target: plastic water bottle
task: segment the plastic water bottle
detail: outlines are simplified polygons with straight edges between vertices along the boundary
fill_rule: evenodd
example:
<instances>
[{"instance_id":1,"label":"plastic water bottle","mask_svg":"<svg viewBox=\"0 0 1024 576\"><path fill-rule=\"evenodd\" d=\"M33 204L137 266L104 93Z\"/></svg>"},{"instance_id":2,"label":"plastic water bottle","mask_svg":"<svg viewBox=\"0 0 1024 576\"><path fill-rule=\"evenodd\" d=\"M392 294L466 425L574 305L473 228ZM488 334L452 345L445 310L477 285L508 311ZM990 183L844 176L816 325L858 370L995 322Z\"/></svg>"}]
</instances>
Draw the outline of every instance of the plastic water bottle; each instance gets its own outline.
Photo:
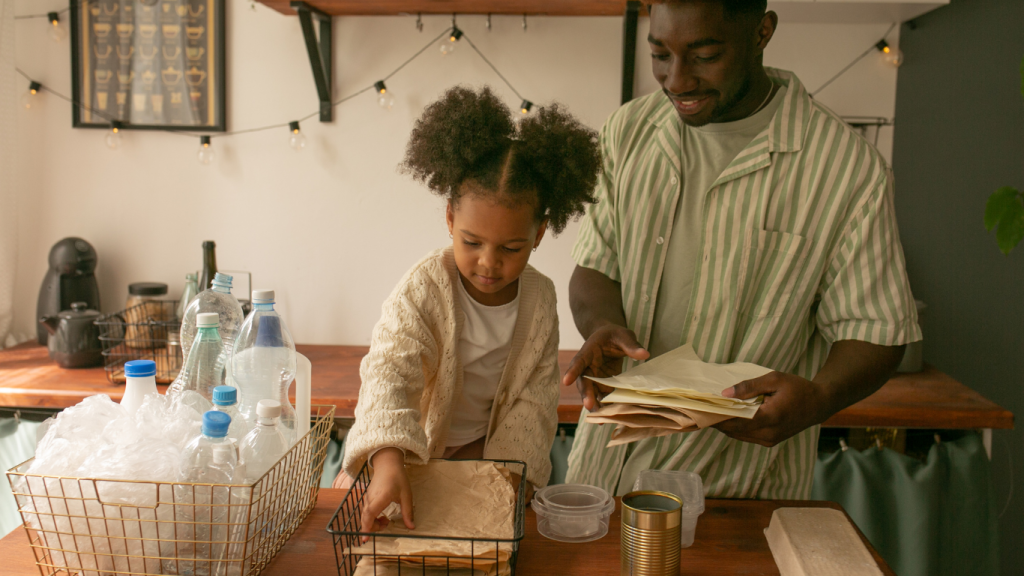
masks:
<instances>
[{"instance_id":1,"label":"plastic water bottle","mask_svg":"<svg viewBox=\"0 0 1024 576\"><path fill-rule=\"evenodd\" d=\"M125 390L120 403L127 410L129 414L134 415L143 402L145 396L158 394L155 378L156 370L156 363L152 360L134 360L125 363L124 368L126 380Z\"/></svg>"},{"instance_id":2,"label":"plastic water bottle","mask_svg":"<svg viewBox=\"0 0 1024 576\"><path fill-rule=\"evenodd\" d=\"M239 450L241 459L244 463L246 475L245 482L249 484L256 482L272 467L277 463L290 447L290 442L279 424L279 418L282 412L281 405L277 400L259 400L256 410L257 420L255 428L248 432L241 442Z\"/></svg>"},{"instance_id":3,"label":"plastic water bottle","mask_svg":"<svg viewBox=\"0 0 1024 576\"><path fill-rule=\"evenodd\" d=\"M235 388L231 386L216 386L213 390L212 402L213 400L213 410L227 414L231 420L227 435L237 449L243 439L249 430L245 421L240 414L237 403L237 392Z\"/></svg>"},{"instance_id":4,"label":"plastic water bottle","mask_svg":"<svg viewBox=\"0 0 1024 576\"><path fill-rule=\"evenodd\" d=\"M193 341L198 333L197 318L199 313L218 313L220 320L219 333L229 356L244 317L240 304L235 297L231 295L232 276L216 272L212 287L199 293L186 308L181 324L180 335L180 343L183 353L183 365L187 364Z\"/></svg>"},{"instance_id":5,"label":"plastic water bottle","mask_svg":"<svg viewBox=\"0 0 1024 576\"><path fill-rule=\"evenodd\" d=\"M217 576L227 572L227 566L224 562L228 537L229 504L235 504L231 497L231 488L227 486L195 486L175 485L175 499L179 531L184 532L179 537L185 543L179 543L177 558L195 558L196 562L179 560L179 574L197 576ZM182 452L179 478L181 482L201 484L230 484L237 481L235 471L238 462L235 450L226 436L232 419L226 414L215 411L208 411L203 415L202 434L190 442Z\"/></svg>"},{"instance_id":6,"label":"plastic water bottle","mask_svg":"<svg viewBox=\"0 0 1024 576\"><path fill-rule=\"evenodd\" d=\"M218 313L199 313L197 319L198 333L193 343L186 363L168 391L168 395L202 413L212 409L213 393L214 388L225 384L225 368L229 358L218 331Z\"/></svg>"},{"instance_id":7,"label":"plastic water bottle","mask_svg":"<svg viewBox=\"0 0 1024 576\"><path fill-rule=\"evenodd\" d=\"M277 400L281 405L281 423L290 446L295 440L295 413L288 397L288 390L296 372L296 356L294 342L283 320L274 309L275 294L273 290L254 290L252 296L253 310L245 320L235 341L231 360L233 378L238 387L241 399L240 412L253 428L256 417L255 408L261 399Z\"/></svg>"}]
</instances>

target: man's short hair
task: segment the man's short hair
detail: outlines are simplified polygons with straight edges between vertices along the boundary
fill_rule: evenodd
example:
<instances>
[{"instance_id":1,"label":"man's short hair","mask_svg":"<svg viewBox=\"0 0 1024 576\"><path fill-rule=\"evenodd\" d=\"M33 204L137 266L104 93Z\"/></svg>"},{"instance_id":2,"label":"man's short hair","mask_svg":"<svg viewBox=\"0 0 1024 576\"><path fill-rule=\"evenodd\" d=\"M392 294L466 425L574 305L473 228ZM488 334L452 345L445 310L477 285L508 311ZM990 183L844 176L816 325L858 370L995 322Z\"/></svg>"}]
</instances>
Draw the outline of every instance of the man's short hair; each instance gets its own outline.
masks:
<instances>
[{"instance_id":1,"label":"man's short hair","mask_svg":"<svg viewBox=\"0 0 1024 576\"><path fill-rule=\"evenodd\" d=\"M759 17L765 15L767 8L767 0L707 0L705 1L716 2L722 5L724 14L729 20L734 20L740 17ZM644 2L649 14L652 4L683 2L689 0L647 0Z\"/></svg>"}]
</instances>

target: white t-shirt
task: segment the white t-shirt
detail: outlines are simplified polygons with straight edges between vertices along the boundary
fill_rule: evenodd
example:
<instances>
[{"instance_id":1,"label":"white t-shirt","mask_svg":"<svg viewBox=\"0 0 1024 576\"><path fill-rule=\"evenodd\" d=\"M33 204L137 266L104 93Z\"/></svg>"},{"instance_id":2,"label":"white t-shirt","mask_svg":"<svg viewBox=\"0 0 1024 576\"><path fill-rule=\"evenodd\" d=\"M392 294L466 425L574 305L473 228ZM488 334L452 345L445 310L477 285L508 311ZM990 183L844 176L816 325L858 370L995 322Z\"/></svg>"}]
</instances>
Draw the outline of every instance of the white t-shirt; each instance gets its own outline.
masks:
<instances>
[{"instance_id":1,"label":"white t-shirt","mask_svg":"<svg viewBox=\"0 0 1024 576\"><path fill-rule=\"evenodd\" d=\"M498 306L487 306L478 302L469 295L461 281L458 281L458 292L459 302L464 318L458 349L464 373L462 393L455 406L445 447L462 446L484 437L487 433L494 399L510 350L519 307L519 292L511 303Z\"/></svg>"}]
</instances>

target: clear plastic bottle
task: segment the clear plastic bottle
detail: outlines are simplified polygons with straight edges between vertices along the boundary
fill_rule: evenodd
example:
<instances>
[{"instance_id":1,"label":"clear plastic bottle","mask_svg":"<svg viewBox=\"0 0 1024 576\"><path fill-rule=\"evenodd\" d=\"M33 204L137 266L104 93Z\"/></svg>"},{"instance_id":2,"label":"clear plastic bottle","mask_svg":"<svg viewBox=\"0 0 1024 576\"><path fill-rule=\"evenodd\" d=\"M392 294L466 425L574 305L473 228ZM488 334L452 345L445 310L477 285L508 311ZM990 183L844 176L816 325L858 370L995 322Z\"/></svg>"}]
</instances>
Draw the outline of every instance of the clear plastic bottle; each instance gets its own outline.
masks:
<instances>
[{"instance_id":1,"label":"clear plastic bottle","mask_svg":"<svg viewBox=\"0 0 1024 576\"><path fill-rule=\"evenodd\" d=\"M279 418L282 412L280 401L263 399L259 401L256 410L257 420L255 428L248 432L241 442L239 450L241 460L245 463L246 483L250 484L255 482L265 474L273 465L277 463L290 447L290 442L279 424Z\"/></svg>"},{"instance_id":2,"label":"clear plastic bottle","mask_svg":"<svg viewBox=\"0 0 1024 576\"><path fill-rule=\"evenodd\" d=\"M239 411L253 428L256 417L255 409L261 399L277 400L281 405L281 423L290 446L295 440L295 411L289 400L288 391L296 371L295 345L285 323L273 308L275 296L274 290L255 290L252 294L254 309L245 320L235 341L231 361L233 378L238 388L241 399Z\"/></svg>"},{"instance_id":3,"label":"clear plastic bottle","mask_svg":"<svg viewBox=\"0 0 1024 576\"><path fill-rule=\"evenodd\" d=\"M188 306L198 294L197 275L194 273L188 273L186 276L186 281L184 289L176 308L176 318L179 323L183 320Z\"/></svg>"},{"instance_id":4,"label":"clear plastic bottle","mask_svg":"<svg viewBox=\"0 0 1024 576\"><path fill-rule=\"evenodd\" d=\"M124 364L124 372L126 379L125 391L119 404L133 416L143 402L145 396L158 394L155 378L156 370L156 363L152 360L132 360Z\"/></svg>"},{"instance_id":5,"label":"clear plastic bottle","mask_svg":"<svg viewBox=\"0 0 1024 576\"><path fill-rule=\"evenodd\" d=\"M247 424L240 414L237 402L237 392L235 388L227 385L214 387L212 399L213 405L213 410L227 414L232 419L228 431L228 438L232 440L237 449L243 439L249 431Z\"/></svg>"},{"instance_id":6,"label":"clear plastic bottle","mask_svg":"<svg viewBox=\"0 0 1024 576\"><path fill-rule=\"evenodd\" d=\"M218 330L218 313L199 313L197 317L198 332L186 361L178 376L168 390L168 395L202 413L212 409L213 391L216 387L225 385L225 368L229 359Z\"/></svg>"},{"instance_id":7,"label":"clear plastic bottle","mask_svg":"<svg viewBox=\"0 0 1024 576\"><path fill-rule=\"evenodd\" d=\"M175 498L178 529L183 532L178 538L187 542L179 543L177 554L179 558L195 557L196 562L178 561L178 574L190 574L194 576L217 576L227 573L228 564L224 562L228 537L229 505L234 504L230 486L195 486L175 485ZM231 419L227 414L215 411L208 411L203 415L202 434L190 442L182 452L178 477L181 482L205 484L230 484L237 481L236 474L237 458L235 450L227 437Z\"/></svg>"},{"instance_id":8,"label":"clear plastic bottle","mask_svg":"<svg viewBox=\"0 0 1024 576\"><path fill-rule=\"evenodd\" d=\"M244 317L241 306L236 298L231 295L232 276L216 272L212 288L200 292L187 307L181 322L180 337L180 343L183 353L183 365L187 364L192 344L197 332L196 318L199 313L218 313L220 320L219 333L229 356Z\"/></svg>"}]
</instances>

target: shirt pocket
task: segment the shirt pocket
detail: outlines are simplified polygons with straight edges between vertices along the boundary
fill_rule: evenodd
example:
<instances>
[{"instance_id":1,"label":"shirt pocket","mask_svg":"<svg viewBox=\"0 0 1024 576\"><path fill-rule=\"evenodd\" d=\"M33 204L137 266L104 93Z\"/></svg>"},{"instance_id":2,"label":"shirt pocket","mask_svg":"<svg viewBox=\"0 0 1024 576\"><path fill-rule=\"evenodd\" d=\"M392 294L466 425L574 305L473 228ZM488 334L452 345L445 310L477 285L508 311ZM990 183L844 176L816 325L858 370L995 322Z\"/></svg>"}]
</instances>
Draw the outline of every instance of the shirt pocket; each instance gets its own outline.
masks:
<instances>
[{"instance_id":1,"label":"shirt pocket","mask_svg":"<svg viewBox=\"0 0 1024 576\"><path fill-rule=\"evenodd\" d=\"M807 237L785 232L765 230L747 230L737 286L739 297L737 304L738 312L742 315L758 319L778 317L785 313L794 292L800 284L801 279L805 272L808 248Z\"/></svg>"}]
</instances>

